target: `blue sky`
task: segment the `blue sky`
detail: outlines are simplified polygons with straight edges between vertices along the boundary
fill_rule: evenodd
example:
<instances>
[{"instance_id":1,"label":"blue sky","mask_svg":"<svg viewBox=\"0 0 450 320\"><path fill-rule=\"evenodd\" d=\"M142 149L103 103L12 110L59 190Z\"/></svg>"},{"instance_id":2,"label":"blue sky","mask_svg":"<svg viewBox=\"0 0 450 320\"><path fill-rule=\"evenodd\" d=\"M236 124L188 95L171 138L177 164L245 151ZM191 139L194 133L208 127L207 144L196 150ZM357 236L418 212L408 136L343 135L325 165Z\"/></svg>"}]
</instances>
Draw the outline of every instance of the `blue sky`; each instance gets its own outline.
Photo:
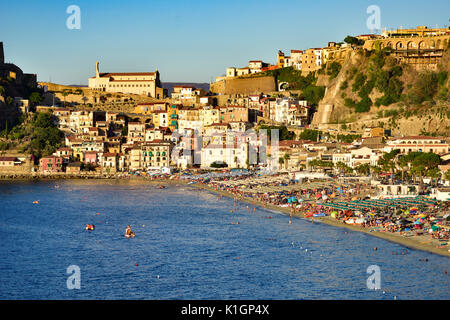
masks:
<instances>
[{"instance_id":1,"label":"blue sky","mask_svg":"<svg viewBox=\"0 0 450 320\"><path fill-rule=\"evenodd\" d=\"M275 64L277 50L303 49L326 46L328 41L342 41L346 36L370 33L365 24L369 16L366 12L367 6L376 5L381 8L381 26L390 29L413 27L420 25L445 27L449 25L450 1L446 0L340 0L285 0L281 1L263 0L229 0L225 1L207 0L186 1L182 0L141 0L89 0L66 0L40 1L30 0L12 1L0 0L0 41L4 41L6 61L15 63L25 72L38 74L38 81L50 81L63 84L87 84L87 78L95 74L95 62L100 61L100 72L120 72L153 71L159 69L162 81L179 82L208 82L225 73L226 68L232 66L242 67L247 65L249 60L256 59ZM66 26L66 21L70 15L65 11L69 5L78 5L81 11L81 30L69 30Z\"/></svg>"}]
</instances>

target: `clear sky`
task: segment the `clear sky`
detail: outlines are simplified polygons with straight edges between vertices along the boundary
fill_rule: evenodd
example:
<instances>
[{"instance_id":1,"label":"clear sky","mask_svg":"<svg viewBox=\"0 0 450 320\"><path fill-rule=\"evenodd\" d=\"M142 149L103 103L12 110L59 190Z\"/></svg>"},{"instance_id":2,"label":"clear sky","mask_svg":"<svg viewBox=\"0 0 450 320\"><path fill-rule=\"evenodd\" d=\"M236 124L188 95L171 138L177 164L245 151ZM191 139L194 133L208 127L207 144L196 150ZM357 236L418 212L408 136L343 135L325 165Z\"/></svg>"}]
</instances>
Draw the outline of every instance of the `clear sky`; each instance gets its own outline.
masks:
<instances>
[{"instance_id":1,"label":"clear sky","mask_svg":"<svg viewBox=\"0 0 450 320\"><path fill-rule=\"evenodd\" d=\"M162 81L173 82L208 82L225 73L225 69L230 66L245 67L249 60L260 60L275 64L277 51L282 50L288 53L292 49L303 49L326 46L328 41L342 41L346 36L371 33L365 24L370 15L366 11L370 5L378 5L381 11L381 27L391 29L414 27L420 25L445 27L449 25L450 0L285 0L281 1L265 0L198 0L194 1L178 0L70 0L37 1L33 0L0 0L0 41L4 42L6 61L16 63L25 73L37 73L39 81L50 81L63 84L87 84L87 79L95 74L95 62L100 61L100 72L150 72L159 69ZM71 15L65 12L69 5L77 5L81 11L81 30L71 30L66 27L66 21Z\"/></svg>"}]
</instances>

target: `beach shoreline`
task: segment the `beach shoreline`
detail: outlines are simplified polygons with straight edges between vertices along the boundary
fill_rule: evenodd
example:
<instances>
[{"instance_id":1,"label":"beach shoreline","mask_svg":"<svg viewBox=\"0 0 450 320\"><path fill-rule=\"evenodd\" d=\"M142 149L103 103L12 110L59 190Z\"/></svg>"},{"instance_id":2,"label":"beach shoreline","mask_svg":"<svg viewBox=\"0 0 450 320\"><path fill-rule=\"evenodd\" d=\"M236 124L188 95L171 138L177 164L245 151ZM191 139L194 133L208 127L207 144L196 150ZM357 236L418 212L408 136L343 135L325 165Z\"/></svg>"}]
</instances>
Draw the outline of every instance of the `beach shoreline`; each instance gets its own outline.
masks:
<instances>
[{"instance_id":1,"label":"beach shoreline","mask_svg":"<svg viewBox=\"0 0 450 320\"><path fill-rule=\"evenodd\" d=\"M350 230L360 232L402 245L408 248L418 250L424 251L444 256L450 257L450 252L448 252L448 248L438 248L435 246L439 243L430 238L426 241L420 241L415 237L405 237L401 235L387 232L371 231L368 229L360 226L345 224L329 216L311 218L307 218L302 214L298 212L292 215L294 217L325 224L336 227L349 229ZM259 201L239 196L237 196L237 200L256 206L272 210L285 214L289 216L291 209L288 207L281 207L269 204L264 205ZM215 188L199 183L189 185L191 186L199 188L224 196L234 199L235 195L231 193L221 190L216 190Z\"/></svg>"}]
</instances>

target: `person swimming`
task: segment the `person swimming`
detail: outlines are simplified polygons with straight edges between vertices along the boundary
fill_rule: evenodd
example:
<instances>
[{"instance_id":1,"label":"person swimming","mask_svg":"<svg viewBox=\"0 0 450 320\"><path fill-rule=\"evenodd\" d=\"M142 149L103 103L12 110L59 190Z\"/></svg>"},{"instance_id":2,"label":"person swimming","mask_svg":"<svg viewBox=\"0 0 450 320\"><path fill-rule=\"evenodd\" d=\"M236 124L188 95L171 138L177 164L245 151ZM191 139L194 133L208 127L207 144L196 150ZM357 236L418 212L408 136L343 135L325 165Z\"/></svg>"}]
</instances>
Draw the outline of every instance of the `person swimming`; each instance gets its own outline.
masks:
<instances>
[{"instance_id":1,"label":"person swimming","mask_svg":"<svg viewBox=\"0 0 450 320\"><path fill-rule=\"evenodd\" d=\"M131 226L129 225L126 227L125 234L124 236L128 238L136 236L135 235L135 233L131 230Z\"/></svg>"}]
</instances>

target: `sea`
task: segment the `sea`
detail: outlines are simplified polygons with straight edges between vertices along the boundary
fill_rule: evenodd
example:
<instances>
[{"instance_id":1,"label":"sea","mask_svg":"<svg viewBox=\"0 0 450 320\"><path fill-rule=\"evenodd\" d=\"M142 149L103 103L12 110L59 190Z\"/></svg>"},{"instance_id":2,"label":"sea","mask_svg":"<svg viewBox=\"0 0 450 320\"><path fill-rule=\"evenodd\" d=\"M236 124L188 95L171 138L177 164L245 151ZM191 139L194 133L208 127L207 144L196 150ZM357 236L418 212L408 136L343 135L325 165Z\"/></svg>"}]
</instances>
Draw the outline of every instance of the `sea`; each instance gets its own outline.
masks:
<instances>
[{"instance_id":1,"label":"sea","mask_svg":"<svg viewBox=\"0 0 450 320\"><path fill-rule=\"evenodd\" d=\"M161 190L156 184L130 180L54 180L35 182L0 182L0 300L316 300L446 300L450 298L450 266L448 257L412 249L363 233L297 218L289 225L289 217L279 212L253 206L188 185L171 184ZM124 238L126 225L131 225L135 238ZM85 224L95 224L95 230L87 232Z\"/></svg>"}]
</instances>

